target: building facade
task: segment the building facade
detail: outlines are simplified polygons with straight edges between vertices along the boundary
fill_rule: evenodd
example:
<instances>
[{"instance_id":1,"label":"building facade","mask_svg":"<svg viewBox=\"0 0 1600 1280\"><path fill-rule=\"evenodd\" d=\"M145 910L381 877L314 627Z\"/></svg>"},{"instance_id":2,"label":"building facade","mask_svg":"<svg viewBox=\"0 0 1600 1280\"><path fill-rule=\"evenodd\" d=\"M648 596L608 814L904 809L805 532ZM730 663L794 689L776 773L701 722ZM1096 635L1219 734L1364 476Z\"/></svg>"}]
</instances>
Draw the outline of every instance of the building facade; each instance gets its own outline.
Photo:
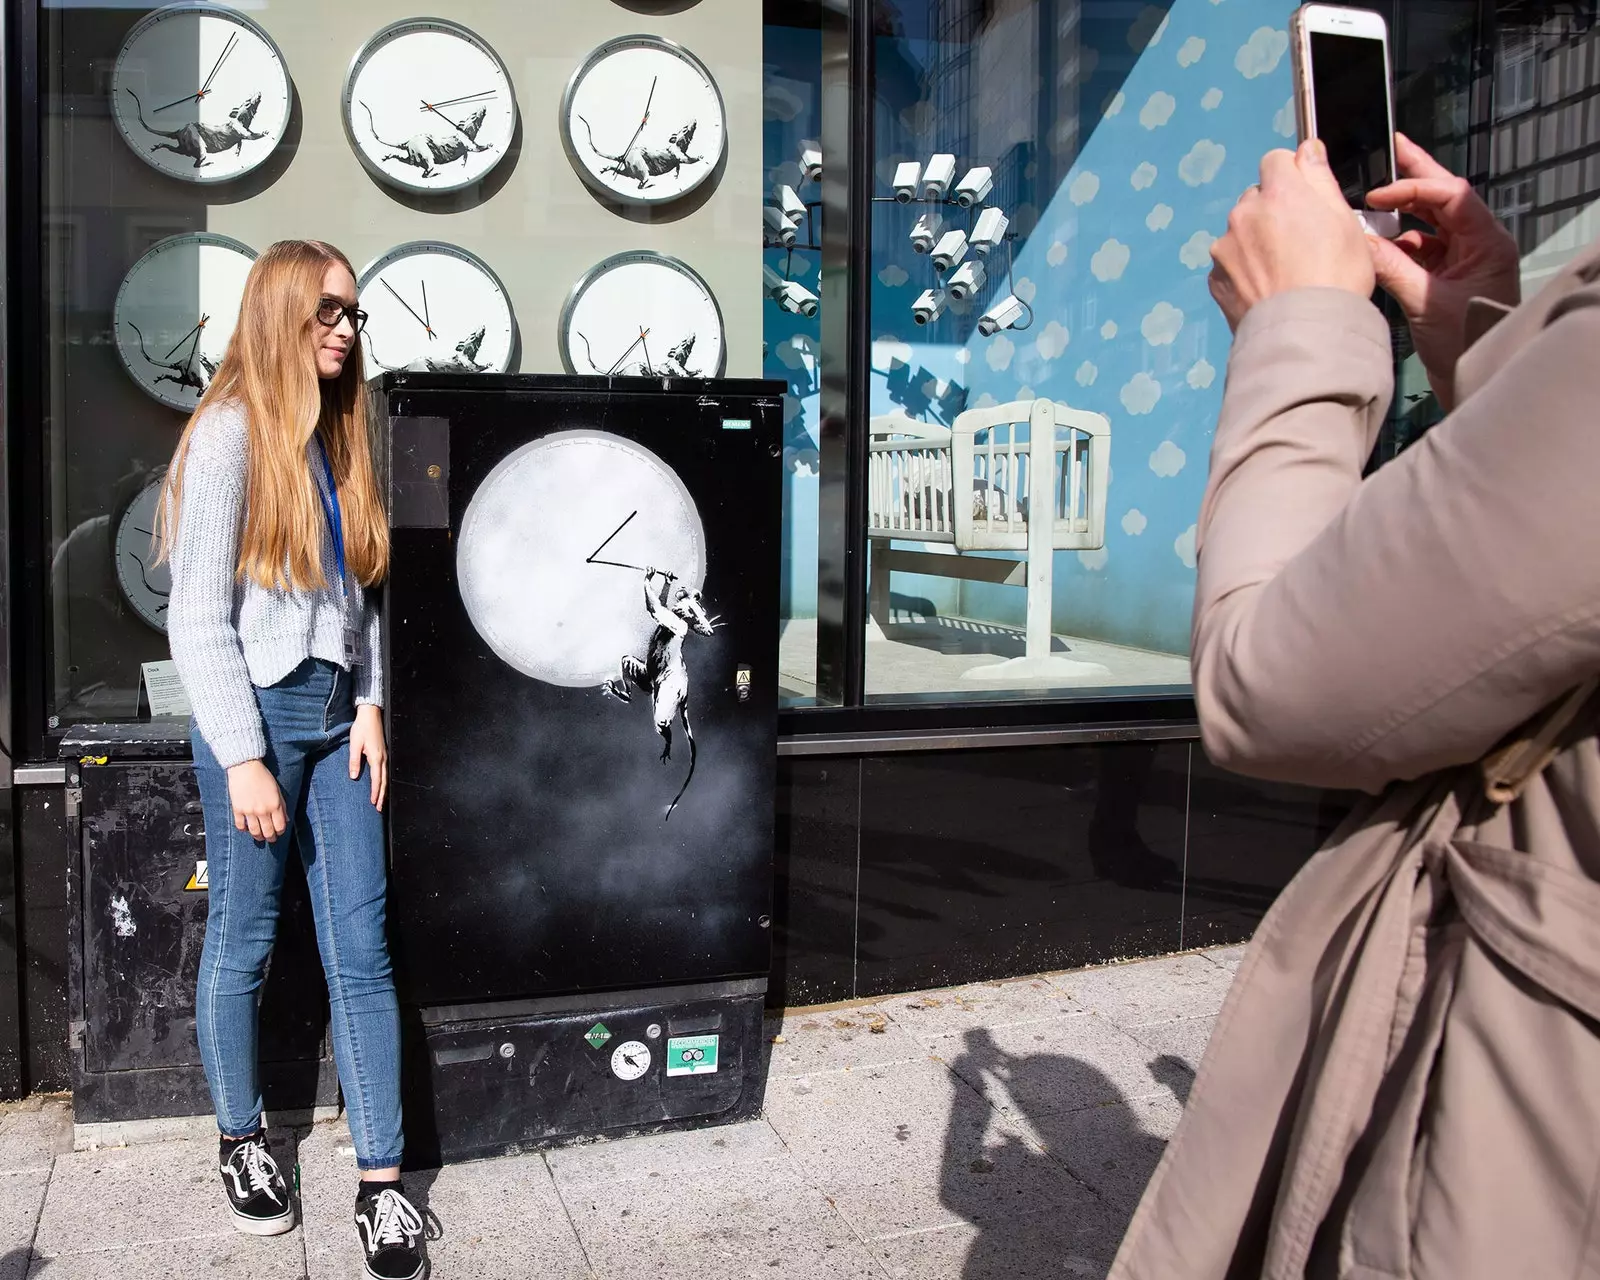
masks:
<instances>
[{"instance_id":1,"label":"building facade","mask_svg":"<svg viewBox=\"0 0 1600 1280\"><path fill-rule=\"evenodd\" d=\"M157 8L124 0L8 0L4 11L5 261L0 717L7 759L0 816L0 1096L71 1086L88 937L97 927L75 895L81 759L62 759L62 742L137 736L164 695L163 589L141 542L153 487L223 345L249 258L277 238L316 237L340 245L361 271L373 373L431 354L383 292L391 265L431 253L461 302L443 358L469 369L758 375L785 383L779 804L772 1003L820 1003L1241 939L1347 808L1348 798L1249 782L1211 767L1199 744L1186 666L1198 512L1230 338L1206 291L1209 248L1264 151L1293 142L1287 27L1291 3L1253 0L468 0L443 24L394 1L338 7L293 0ZM1531 288L1588 239L1600 180L1600 70L1591 3L1397 0L1388 4L1401 128L1476 183L1519 239ZM708 306L688 340L633 348L628 336L694 309L679 295L654 323L600 308L578 324L583 291L622 255L643 254ZM1397 324L1398 393L1376 466L1438 418ZM636 167L636 142L671 162Z\"/></svg>"}]
</instances>

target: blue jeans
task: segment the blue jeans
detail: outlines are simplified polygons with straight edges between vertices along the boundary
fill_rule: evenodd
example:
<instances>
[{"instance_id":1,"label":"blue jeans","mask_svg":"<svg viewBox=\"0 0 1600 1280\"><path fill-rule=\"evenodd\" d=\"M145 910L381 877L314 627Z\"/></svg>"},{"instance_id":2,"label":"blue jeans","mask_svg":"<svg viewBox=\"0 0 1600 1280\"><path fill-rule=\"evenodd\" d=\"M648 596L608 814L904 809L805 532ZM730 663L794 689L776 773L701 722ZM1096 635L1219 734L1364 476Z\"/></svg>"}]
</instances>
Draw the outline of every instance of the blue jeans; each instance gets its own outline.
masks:
<instances>
[{"instance_id":1,"label":"blue jeans","mask_svg":"<svg viewBox=\"0 0 1600 1280\"><path fill-rule=\"evenodd\" d=\"M194 758L204 811L209 884L209 911L197 989L197 1029L201 1056L222 1133L234 1136L254 1133L263 1112L257 1061L258 999L277 929L282 884L291 845L297 849L305 867L320 954L329 991L335 1059L359 1168L366 1171L399 1165L402 1153L398 1009L385 935L386 865L382 819L371 803L369 770L355 781L349 777L348 740L354 717L350 675L333 664L309 658L279 684L255 690L269 744L265 761L283 793L291 830L269 845L235 828L225 769L192 725Z\"/></svg>"}]
</instances>

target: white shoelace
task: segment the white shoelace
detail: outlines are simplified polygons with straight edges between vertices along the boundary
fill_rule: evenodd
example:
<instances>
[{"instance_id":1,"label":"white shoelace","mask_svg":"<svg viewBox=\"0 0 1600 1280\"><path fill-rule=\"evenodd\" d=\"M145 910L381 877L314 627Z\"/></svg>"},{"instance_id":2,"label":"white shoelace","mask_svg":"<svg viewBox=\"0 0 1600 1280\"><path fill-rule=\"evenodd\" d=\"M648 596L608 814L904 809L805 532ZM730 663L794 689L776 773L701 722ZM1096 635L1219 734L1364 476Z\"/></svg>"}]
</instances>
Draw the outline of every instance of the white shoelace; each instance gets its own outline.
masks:
<instances>
[{"instance_id":1,"label":"white shoelace","mask_svg":"<svg viewBox=\"0 0 1600 1280\"><path fill-rule=\"evenodd\" d=\"M382 1191L377 1197L373 1210L373 1225L371 1229L371 1247L374 1251L379 1248L394 1245L409 1246L411 1237L421 1235L424 1223L417 1211L400 1192L391 1189Z\"/></svg>"},{"instance_id":2,"label":"white shoelace","mask_svg":"<svg viewBox=\"0 0 1600 1280\"><path fill-rule=\"evenodd\" d=\"M251 1194L265 1192L274 1203L282 1203L274 1185L281 1176L273 1158L264 1146L257 1142L246 1142L236 1148L229 1162L229 1167L238 1177L247 1182Z\"/></svg>"}]
</instances>

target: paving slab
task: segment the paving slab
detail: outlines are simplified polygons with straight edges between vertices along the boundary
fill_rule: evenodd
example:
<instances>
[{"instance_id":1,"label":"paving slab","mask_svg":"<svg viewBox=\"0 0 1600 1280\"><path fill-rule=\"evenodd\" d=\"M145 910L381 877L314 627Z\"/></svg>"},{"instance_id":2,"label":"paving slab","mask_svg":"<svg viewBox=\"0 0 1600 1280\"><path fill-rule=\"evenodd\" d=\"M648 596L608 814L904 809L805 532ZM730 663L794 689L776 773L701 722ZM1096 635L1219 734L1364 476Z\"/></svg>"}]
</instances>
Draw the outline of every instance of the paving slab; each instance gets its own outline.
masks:
<instances>
[{"instance_id":1,"label":"paving slab","mask_svg":"<svg viewBox=\"0 0 1600 1280\"><path fill-rule=\"evenodd\" d=\"M557 1186L564 1191L596 1183L613 1183L643 1180L655 1176L677 1177L689 1172L696 1174L789 1157L789 1152L775 1131L763 1118L757 1120L690 1131L573 1145L549 1150L544 1157Z\"/></svg>"},{"instance_id":2,"label":"paving slab","mask_svg":"<svg viewBox=\"0 0 1600 1280\"><path fill-rule=\"evenodd\" d=\"M1216 949L1203 953L1207 959L1230 972L1236 974L1247 950L1244 945Z\"/></svg>"},{"instance_id":3,"label":"paving slab","mask_svg":"<svg viewBox=\"0 0 1600 1280\"><path fill-rule=\"evenodd\" d=\"M960 1051L951 1055L949 1067L1009 1118L1034 1128L1041 1137L1049 1128L1048 1118L1063 1113L1127 1101L1161 1092L1164 1086L1150 1068L1156 1054L1125 1031L1095 1013L1051 1022L972 1031L959 1041Z\"/></svg>"},{"instance_id":4,"label":"paving slab","mask_svg":"<svg viewBox=\"0 0 1600 1280\"><path fill-rule=\"evenodd\" d=\"M1121 1215L1091 1202L1070 1212L1022 1213L997 1226L981 1227L966 1223L872 1242L873 1253L891 1280L1099 1280L1106 1275L1124 1229Z\"/></svg>"},{"instance_id":5,"label":"paving slab","mask_svg":"<svg viewBox=\"0 0 1600 1280\"><path fill-rule=\"evenodd\" d=\"M1221 1007L1233 975L1197 953L1138 963L1117 965L1052 976L1051 981L1082 1006L1125 1028L1178 1019L1215 1014Z\"/></svg>"},{"instance_id":6,"label":"paving slab","mask_svg":"<svg viewBox=\"0 0 1600 1280\"><path fill-rule=\"evenodd\" d=\"M595 1183L573 1191L564 1198L588 1258L603 1280L633 1280L642 1275L700 1280L753 1277L878 1279L882 1276L865 1245L823 1195L808 1185L795 1169L765 1164L678 1179L652 1176L643 1182Z\"/></svg>"},{"instance_id":7,"label":"paving slab","mask_svg":"<svg viewBox=\"0 0 1600 1280\"><path fill-rule=\"evenodd\" d=\"M926 1050L879 1005L834 1010L803 1010L787 1015L779 1025L768 1024L782 1039L770 1044L769 1081L822 1072L872 1067L922 1058Z\"/></svg>"},{"instance_id":8,"label":"paving slab","mask_svg":"<svg viewBox=\"0 0 1600 1280\"><path fill-rule=\"evenodd\" d=\"M0 1280L23 1280L28 1268L36 1226L48 1185L49 1171L44 1169L0 1174Z\"/></svg>"},{"instance_id":9,"label":"paving slab","mask_svg":"<svg viewBox=\"0 0 1600 1280\"><path fill-rule=\"evenodd\" d=\"M994 1028L1053 1019L1084 1012L1065 991L1044 978L1034 977L917 993L880 1001L877 1006L923 1043L982 1027Z\"/></svg>"},{"instance_id":10,"label":"paving slab","mask_svg":"<svg viewBox=\"0 0 1600 1280\"><path fill-rule=\"evenodd\" d=\"M41 1095L0 1107L0 1173L50 1169L55 1157L72 1149L72 1125L70 1103L64 1099Z\"/></svg>"},{"instance_id":11,"label":"paving slab","mask_svg":"<svg viewBox=\"0 0 1600 1280\"><path fill-rule=\"evenodd\" d=\"M1183 1108L1171 1095L1164 1095L1070 1113L1051 1126L1043 1148L1111 1206L1121 1211L1124 1226L1137 1204L1181 1116Z\"/></svg>"},{"instance_id":12,"label":"paving slab","mask_svg":"<svg viewBox=\"0 0 1600 1280\"><path fill-rule=\"evenodd\" d=\"M267 1238L248 1237L230 1229L227 1233L137 1246L68 1254L36 1259L27 1280L147 1280L191 1280L209 1276L255 1280L300 1280L307 1274L300 1232Z\"/></svg>"},{"instance_id":13,"label":"paving slab","mask_svg":"<svg viewBox=\"0 0 1600 1280\"><path fill-rule=\"evenodd\" d=\"M1197 1072L1215 1025L1216 1017L1211 1016L1153 1024L1132 1029L1129 1034L1161 1056L1186 1066L1191 1076Z\"/></svg>"}]
</instances>

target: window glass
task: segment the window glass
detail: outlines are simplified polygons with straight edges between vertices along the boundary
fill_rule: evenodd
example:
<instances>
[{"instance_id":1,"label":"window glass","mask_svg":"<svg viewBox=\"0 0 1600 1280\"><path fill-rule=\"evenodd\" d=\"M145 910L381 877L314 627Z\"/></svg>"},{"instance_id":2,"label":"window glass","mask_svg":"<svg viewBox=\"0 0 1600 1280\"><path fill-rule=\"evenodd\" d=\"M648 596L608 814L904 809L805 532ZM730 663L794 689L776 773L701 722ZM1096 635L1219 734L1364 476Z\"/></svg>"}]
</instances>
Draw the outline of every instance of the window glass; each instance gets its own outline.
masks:
<instances>
[{"instance_id":1,"label":"window glass","mask_svg":"<svg viewBox=\"0 0 1600 1280\"><path fill-rule=\"evenodd\" d=\"M165 467L193 400L189 385L220 357L229 308L250 255L285 237L317 237L340 246L360 271L415 241L442 242L463 284L452 316L442 275L410 292L405 278L392 281L399 302L363 296L371 355L392 365L439 354L416 343L440 341L443 360L524 372L662 370L784 377L793 392L787 456L785 601L801 610L815 575L814 390L807 381L815 317L784 314L763 285L762 227L771 169L798 158L797 144L816 135L817 33L769 27L750 0L545 4L536 19L517 0L456 0L446 16L470 36L435 41L411 60L383 52L380 31L418 12L396 2L331 5L311 0L253 0L233 6L237 30L205 27L120 0L49 0L42 6L44 241L48 322L47 414L51 631L46 666L52 724L142 718L141 663L167 659L160 574L148 574L148 515L137 502ZM675 307L652 319L628 309L651 298L628 290L578 324L565 310L579 283L614 255L641 251L671 258L714 300L709 329L688 349L671 327L707 308ZM616 62L563 108L574 75L608 42L642 33L672 42L689 56L633 73ZM664 162L632 175L631 138ZM793 277L815 289L815 264L797 252ZM369 56L347 94L345 79L365 47ZM170 255L140 276L158 245ZM701 70L714 88L691 89Z\"/></svg>"},{"instance_id":2,"label":"window glass","mask_svg":"<svg viewBox=\"0 0 1600 1280\"><path fill-rule=\"evenodd\" d=\"M1176 0L1169 6L1038 0L884 0L875 60L872 464L868 485L871 594L866 676L869 696L1063 694L1186 685L1196 526L1230 336L1208 293L1209 248L1266 150L1293 142L1287 3ZM982 235L1003 215L1006 231L990 246ZM979 196L968 209L951 202L969 189Z\"/></svg>"}]
</instances>

